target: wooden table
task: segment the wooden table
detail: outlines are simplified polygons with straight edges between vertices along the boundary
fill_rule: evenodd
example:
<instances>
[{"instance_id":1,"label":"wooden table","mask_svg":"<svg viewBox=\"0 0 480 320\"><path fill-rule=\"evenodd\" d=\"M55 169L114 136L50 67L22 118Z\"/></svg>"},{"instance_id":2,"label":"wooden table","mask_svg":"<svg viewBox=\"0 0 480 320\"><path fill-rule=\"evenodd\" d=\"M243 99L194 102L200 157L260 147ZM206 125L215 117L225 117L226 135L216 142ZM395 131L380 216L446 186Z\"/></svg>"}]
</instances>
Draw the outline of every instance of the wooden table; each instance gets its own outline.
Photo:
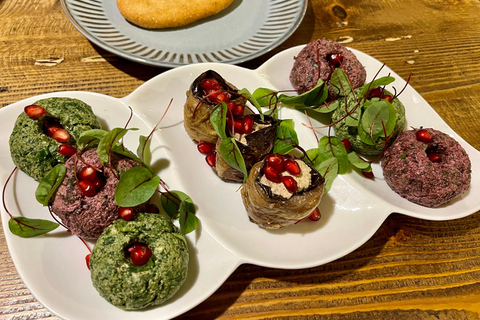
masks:
<instances>
[{"instance_id":1,"label":"wooden table","mask_svg":"<svg viewBox=\"0 0 480 320\"><path fill-rule=\"evenodd\" d=\"M180 318L257 319L480 319L480 211L468 217L454 221L438 222L425 221L394 214L389 217L371 239L355 252L329 264L305 270L282 270L243 265L208 299ZM412 73L411 84L459 135L480 151L480 24L478 16L480 5L479 0L311 0L304 20L297 31L274 51L243 66L255 68L272 55L284 49L322 37L341 41L382 61L405 79ZM0 0L0 107L31 96L58 90L84 90L122 97L165 69L143 66L112 55L93 45L73 27L64 14L59 2L54 0ZM0 319L53 319L57 318L36 301L20 279L12 262L2 232L0 241ZM52 58L53 63L45 64L40 60Z\"/></svg>"}]
</instances>

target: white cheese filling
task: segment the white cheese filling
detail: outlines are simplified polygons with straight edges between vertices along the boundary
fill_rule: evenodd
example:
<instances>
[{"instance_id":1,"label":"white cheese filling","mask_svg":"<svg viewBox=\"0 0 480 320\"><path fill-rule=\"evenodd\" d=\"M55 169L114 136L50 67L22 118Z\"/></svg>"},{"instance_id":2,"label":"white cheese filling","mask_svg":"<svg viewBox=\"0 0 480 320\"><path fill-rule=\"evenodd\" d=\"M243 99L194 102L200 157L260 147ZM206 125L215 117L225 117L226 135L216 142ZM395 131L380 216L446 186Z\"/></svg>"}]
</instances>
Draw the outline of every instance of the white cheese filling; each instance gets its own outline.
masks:
<instances>
[{"instance_id":1,"label":"white cheese filling","mask_svg":"<svg viewBox=\"0 0 480 320\"><path fill-rule=\"evenodd\" d=\"M292 175L286 171L281 174L284 176L292 176L296 180L298 188L297 193L303 190L309 186L311 181L311 168L302 161L300 160L294 160L300 165L301 173L297 176ZM263 175L260 179L260 183L268 187L270 187L272 194L276 195L281 196L286 199L290 199L294 194L287 190L282 182L278 183L273 182L269 180Z\"/></svg>"},{"instance_id":2,"label":"white cheese filling","mask_svg":"<svg viewBox=\"0 0 480 320\"><path fill-rule=\"evenodd\" d=\"M234 137L235 140L240 142L245 145L248 145L246 139L246 135L248 134L242 134L236 133L235 132ZM255 123L254 122L252 134L254 132L265 128L271 126L271 124L259 124Z\"/></svg>"}]
</instances>

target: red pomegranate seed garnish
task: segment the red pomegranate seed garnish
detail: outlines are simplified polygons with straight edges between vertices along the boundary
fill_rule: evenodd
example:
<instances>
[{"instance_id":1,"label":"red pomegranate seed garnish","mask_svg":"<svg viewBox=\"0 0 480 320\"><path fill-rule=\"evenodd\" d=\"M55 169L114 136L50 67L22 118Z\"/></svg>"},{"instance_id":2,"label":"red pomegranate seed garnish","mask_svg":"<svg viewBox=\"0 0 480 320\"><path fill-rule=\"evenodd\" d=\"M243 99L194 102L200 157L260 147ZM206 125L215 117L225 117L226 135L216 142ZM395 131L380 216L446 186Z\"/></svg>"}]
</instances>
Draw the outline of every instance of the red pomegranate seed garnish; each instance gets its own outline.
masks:
<instances>
[{"instance_id":1,"label":"red pomegranate seed garnish","mask_svg":"<svg viewBox=\"0 0 480 320\"><path fill-rule=\"evenodd\" d=\"M64 156L68 156L67 157L74 155L76 153L76 149L74 146L67 144L61 144L58 148L58 153L59 153Z\"/></svg>"},{"instance_id":2,"label":"red pomegranate seed garnish","mask_svg":"<svg viewBox=\"0 0 480 320\"><path fill-rule=\"evenodd\" d=\"M249 134L253 132L254 118L249 115L245 115L242 120L242 125L243 131L245 134Z\"/></svg>"},{"instance_id":3,"label":"red pomegranate seed garnish","mask_svg":"<svg viewBox=\"0 0 480 320\"><path fill-rule=\"evenodd\" d=\"M298 190L298 186L296 181L293 177L289 176L283 176L282 175L281 180L285 187L289 192L294 193Z\"/></svg>"},{"instance_id":4,"label":"red pomegranate seed garnish","mask_svg":"<svg viewBox=\"0 0 480 320\"><path fill-rule=\"evenodd\" d=\"M266 164L263 168L263 172L266 178L271 181L275 183L280 183L281 181L282 175L281 177L281 172L274 168L274 167L267 165Z\"/></svg>"},{"instance_id":5,"label":"red pomegranate seed garnish","mask_svg":"<svg viewBox=\"0 0 480 320\"><path fill-rule=\"evenodd\" d=\"M375 88L370 90L369 95L368 93L368 97L369 99L376 98L381 98L383 94L383 89L381 87L377 87Z\"/></svg>"},{"instance_id":6,"label":"red pomegranate seed garnish","mask_svg":"<svg viewBox=\"0 0 480 320\"><path fill-rule=\"evenodd\" d=\"M289 159L285 160L285 167L287 171L288 172L292 175L298 176L301 172L301 169L297 161L296 161L292 159Z\"/></svg>"},{"instance_id":7,"label":"red pomegranate seed garnish","mask_svg":"<svg viewBox=\"0 0 480 320\"><path fill-rule=\"evenodd\" d=\"M57 141L61 143L62 143L66 142L70 140L70 134L63 128L58 128L53 132L51 137Z\"/></svg>"},{"instance_id":8,"label":"red pomegranate seed garnish","mask_svg":"<svg viewBox=\"0 0 480 320\"><path fill-rule=\"evenodd\" d=\"M94 187L97 192L97 193L105 186L106 182L103 178L98 176L98 173L95 178L92 181L92 183Z\"/></svg>"},{"instance_id":9,"label":"red pomegranate seed garnish","mask_svg":"<svg viewBox=\"0 0 480 320\"><path fill-rule=\"evenodd\" d=\"M156 206L158 205L152 204L148 204L145 210L147 213L151 213L158 214L160 211L158 207Z\"/></svg>"},{"instance_id":10,"label":"red pomegranate seed garnish","mask_svg":"<svg viewBox=\"0 0 480 320\"><path fill-rule=\"evenodd\" d=\"M205 155L215 150L215 144L200 140L197 146L198 151L203 154L205 154Z\"/></svg>"},{"instance_id":11,"label":"red pomegranate seed garnish","mask_svg":"<svg viewBox=\"0 0 480 320\"><path fill-rule=\"evenodd\" d=\"M205 79L201 81L200 86L201 87L206 90L210 89L218 89L219 85L218 81L215 79Z\"/></svg>"},{"instance_id":12,"label":"red pomegranate seed garnish","mask_svg":"<svg viewBox=\"0 0 480 320\"><path fill-rule=\"evenodd\" d=\"M46 110L42 107L37 105L29 105L24 108L24 111L27 116L33 119L36 119L45 115L46 114Z\"/></svg>"},{"instance_id":13,"label":"red pomegranate seed garnish","mask_svg":"<svg viewBox=\"0 0 480 320\"><path fill-rule=\"evenodd\" d=\"M329 63L330 67L336 68L340 67L341 64L343 60L343 55L337 53L327 54L327 60Z\"/></svg>"},{"instance_id":14,"label":"red pomegranate seed garnish","mask_svg":"<svg viewBox=\"0 0 480 320\"><path fill-rule=\"evenodd\" d=\"M85 258L87 267L90 271L90 263L91 253L87 255L86 256Z\"/></svg>"},{"instance_id":15,"label":"red pomegranate seed garnish","mask_svg":"<svg viewBox=\"0 0 480 320\"><path fill-rule=\"evenodd\" d=\"M347 152L350 150L351 146L351 142L348 139L344 139L341 141L345 148Z\"/></svg>"},{"instance_id":16,"label":"red pomegranate seed garnish","mask_svg":"<svg viewBox=\"0 0 480 320\"><path fill-rule=\"evenodd\" d=\"M245 106L243 105L238 104L232 101L231 101L227 103L227 105L232 114L234 118L239 118L243 117L245 109Z\"/></svg>"},{"instance_id":17,"label":"red pomegranate seed garnish","mask_svg":"<svg viewBox=\"0 0 480 320\"><path fill-rule=\"evenodd\" d=\"M90 197L94 196L98 193L93 185L92 181L86 180L79 180L78 185L78 186L80 190L85 196Z\"/></svg>"},{"instance_id":18,"label":"red pomegranate seed garnish","mask_svg":"<svg viewBox=\"0 0 480 320\"><path fill-rule=\"evenodd\" d=\"M267 165L272 167L279 171L279 172L283 172L285 169L284 164L285 158L283 155L279 154L270 154L266 156L265 161Z\"/></svg>"},{"instance_id":19,"label":"red pomegranate seed garnish","mask_svg":"<svg viewBox=\"0 0 480 320\"><path fill-rule=\"evenodd\" d=\"M235 120L233 121L233 125L235 133L241 134L245 133L243 129L243 124L242 120L238 119L240 120Z\"/></svg>"},{"instance_id":20,"label":"red pomegranate seed garnish","mask_svg":"<svg viewBox=\"0 0 480 320\"><path fill-rule=\"evenodd\" d=\"M374 179L374 175L372 171L362 171L362 173L366 178L370 179Z\"/></svg>"},{"instance_id":21,"label":"red pomegranate seed garnish","mask_svg":"<svg viewBox=\"0 0 480 320\"><path fill-rule=\"evenodd\" d=\"M431 136L427 131L428 130L422 129L420 129L416 131L416 139L423 142L428 143L429 143L433 142L433 138Z\"/></svg>"},{"instance_id":22,"label":"red pomegranate seed garnish","mask_svg":"<svg viewBox=\"0 0 480 320\"><path fill-rule=\"evenodd\" d=\"M428 156L429 160L435 163L441 162L442 158L441 160L441 155L437 153L433 152L429 153L427 153L427 158Z\"/></svg>"},{"instance_id":23,"label":"red pomegranate seed garnish","mask_svg":"<svg viewBox=\"0 0 480 320\"><path fill-rule=\"evenodd\" d=\"M152 255L152 251L146 246L141 244L135 244L128 249L133 264L137 266L143 265L147 263Z\"/></svg>"},{"instance_id":24,"label":"red pomegranate seed garnish","mask_svg":"<svg viewBox=\"0 0 480 320\"><path fill-rule=\"evenodd\" d=\"M81 180L85 180L92 181L96 178L97 174L96 170L92 167L90 166L86 166L82 168L78 174L78 178Z\"/></svg>"},{"instance_id":25,"label":"red pomegranate seed garnish","mask_svg":"<svg viewBox=\"0 0 480 320\"><path fill-rule=\"evenodd\" d=\"M320 220L321 216L320 209L319 211L318 207L307 217L312 221L316 221Z\"/></svg>"},{"instance_id":26,"label":"red pomegranate seed garnish","mask_svg":"<svg viewBox=\"0 0 480 320\"><path fill-rule=\"evenodd\" d=\"M118 210L119 217L124 220L127 221L133 220L134 216L133 208L127 207L120 207Z\"/></svg>"},{"instance_id":27,"label":"red pomegranate seed garnish","mask_svg":"<svg viewBox=\"0 0 480 320\"><path fill-rule=\"evenodd\" d=\"M213 151L206 155L205 159L207 163L210 167L214 167L216 164L216 151Z\"/></svg>"}]
</instances>

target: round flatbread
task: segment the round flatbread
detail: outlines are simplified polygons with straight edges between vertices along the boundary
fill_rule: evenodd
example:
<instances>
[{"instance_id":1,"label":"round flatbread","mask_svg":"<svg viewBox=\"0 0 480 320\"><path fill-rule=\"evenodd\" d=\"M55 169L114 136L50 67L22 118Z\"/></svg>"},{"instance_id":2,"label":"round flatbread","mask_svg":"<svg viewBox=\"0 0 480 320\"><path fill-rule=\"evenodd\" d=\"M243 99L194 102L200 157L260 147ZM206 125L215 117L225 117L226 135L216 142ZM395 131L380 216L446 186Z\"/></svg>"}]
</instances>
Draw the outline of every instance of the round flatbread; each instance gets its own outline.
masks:
<instances>
[{"instance_id":1,"label":"round flatbread","mask_svg":"<svg viewBox=\"0 0 480 320\"><path fill-rule=\"evenodd\" d=\"M117 0L117 4L121 14L123 15L125 19L134 24L149 29L157 29L179 27L187 25L201 19L214 15L227 8L234 0L217 0L213 1L207 0Z\"/></svg>"}]
</instances>

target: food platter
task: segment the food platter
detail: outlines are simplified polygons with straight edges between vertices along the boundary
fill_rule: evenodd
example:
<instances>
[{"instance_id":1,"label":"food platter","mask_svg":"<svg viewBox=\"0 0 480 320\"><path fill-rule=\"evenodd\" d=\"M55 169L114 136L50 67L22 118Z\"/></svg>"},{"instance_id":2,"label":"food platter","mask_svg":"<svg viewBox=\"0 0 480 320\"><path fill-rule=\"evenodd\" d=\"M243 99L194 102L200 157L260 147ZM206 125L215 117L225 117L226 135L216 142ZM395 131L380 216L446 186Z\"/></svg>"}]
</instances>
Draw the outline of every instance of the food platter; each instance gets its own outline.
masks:
<instances>
[{"instance_id":1,"label":"food platter","mask_svg":"<svg viewBox=\"0 0 480 320\"><path fill-rule=\"evenodd\" d=\"M136 147L139 135L147 135L163 114L172 98L172 104L152 142L152 166L172 190L181 190L191 196L197 207L197 214L201 222L199 228L188 236L191 259L186 283L176 295L164 305L139 312L126 312L111 306L97 294L91 283L84 259L88 252L83 244L64 230L56 230L50 234L28 239L13 236L8 229L8 217L3 207L1 212L5 235L11 255L20 275L35 297L55 314L67 319L169 319L189 310L210 296L240 264L249 263L267 267L294 269L313 267L333 261L355 250L367 241L391 213L395 212L422 219L443 220L462 218L480 210L480 159L480 153L455 133L411 86L407 86L400 98L406 108L408 126L434 127L454 137L466 150L472 162L472 184L470 190L448 205L433 209L415 205L395 194L385 183L379 163L372 165L376 179L369 180L353 171L337 177L330 191L322 200L320 207L322 218L317 222L306 221L280 230L267 231L250 222L241 201L238 184L222 182L210 169L183 128L183 107L186 91L196 76L211 68L239 88L245 87L252 91L261 86L279 90L292 89L288 79L293 60L302 46L283 51L266 62L255 71L224 63L193 64L170 70L148 81L129 95L120 99L89 92L56 92L29 98L6 107L0 110L4 125L0 128L1 140L0 180L3 185L14 166L9 155L8 139L16 118L25 106L43 97L62 96L78 98L91 105L103 124L110 129L124 126L130 114L129 106L134 110L134 116L129 126L139 128L134 134L126 136L125 145ZM50 219L48 211L34 200L36 182L21 172L16 172L8 185L4 197L8 209L15 215L24 215L30 218ZM312 131L302 124L308 122L307 116L297 111L283 108L279 117L294 119L301 146L307 149L316 146L316 141ZM369 82L383 64L364 53L353 50L366 69ZM392 85L400 90L406 83L386 66L379 76L390 74L397 79ZM316 130L318 135L327 134L327 129ZM316 119L310 119L314 125L319 124Z\"/></svg>"},{"instance_id":2,"label":"food platter","mask_svg":"<svg viewBox=\"0 0 480 320\"><path fill-rule=\"evenodd\" d=\"M74 26L89 40L104 49L124 58L148 65L166 67L175 67L188 64L206 62L217 62L238 64L262 55L278 46L290 36L297 28L304 16L307 8L307 1L287 0L270 0L266 1L250 0L236 0L226 9L218 14L182 28L178 28L159 30L150 30L141 28L127 22L120 13L115 1L87 0L61 0L62 6L67 16Z\"/></svg>"}]
</instances>

